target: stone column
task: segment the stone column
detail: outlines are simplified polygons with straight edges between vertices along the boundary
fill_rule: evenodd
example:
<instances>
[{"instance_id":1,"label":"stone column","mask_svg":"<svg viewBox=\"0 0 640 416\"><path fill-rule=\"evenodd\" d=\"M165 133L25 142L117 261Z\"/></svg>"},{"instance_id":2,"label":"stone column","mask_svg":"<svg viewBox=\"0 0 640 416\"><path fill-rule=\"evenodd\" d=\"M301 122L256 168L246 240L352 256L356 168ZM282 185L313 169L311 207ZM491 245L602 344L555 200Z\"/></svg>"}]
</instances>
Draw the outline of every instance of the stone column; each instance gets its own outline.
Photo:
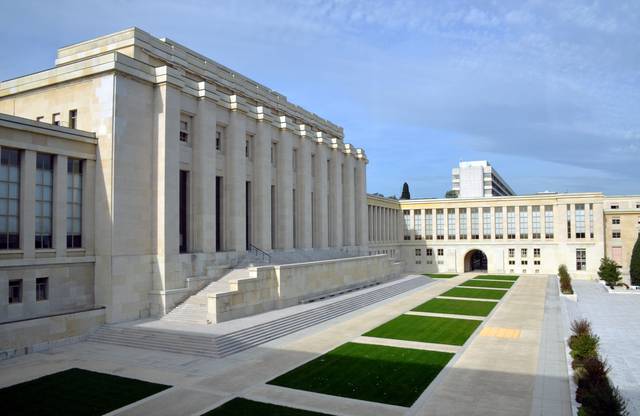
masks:
<instances>
[{"instance_id":1,"label":"stone column","mask_svg":"<svg viewBox=\"0 0 640 416\"><path fill-rule=\"evenodd\" d=\"M272 143L270 118L270 114L268 109L264 107L258 107L258 117L256 133L253 145L253 196L254 196L253 205L255 215L254 224L254 237L255 245L260 248L266 250L272 249L271 244L271 187L272 181L271 148Z\"/></svg>"},{"instance_id":2,"label":"stone column","mask_svg":"<svg viewBox=\"0 0 640 416\"><path fill-rule=\"evenodd\" d=\"M277 166L276 171L277 183L276 187L277 199L277 220L276 240L278 243L278 248L288 250L293 248L293 178L292 161L293 135L291 129L294 127L290 119L285 116L280 116L280 138L277 147Z\"/></svg>"},{"instance_id":3,"label":"stone column","mask_svg":"<svg viewBox=\"0 0 640 416\"><path fill-rule=\"evenodd\" d=\"M213 87L201 81L200 86L201 97L198 101L197 112L194 118L192 149L193 147L192 181L191 192L193 204L191 223L192 237L192 252L212 253L216 251L215 191L216 163L216 155L215 142L217 117L216 110L216 105L212 98L213 93L208 90Z\"/></svg>"},{"instance_id":4,"label":"stone column","mask_svg":"<svg viewBox=\"0 0 640 416\"><path fill-rule=\"evenodd\" d=\"M328 148L325 142L326 136L319 132L316 136L315 169L314 200L315 208L315 216L317 236L317 246L320 248L327 248L329 244L328 221L328 206L327 202L328 194L328 179L327 181L328 167L326 162L328 155Z\"/></svg>"},{"instance_id":5,"label":"stone column","mask_svg":"<svg viewBox=\"0 0 640 416\"><path fill-rule=\"evenodd\" d=\"M356 229L355 210L354 158L353 151L353 147L349 145L345 145L347 148L349 153L345 152L344 165L343 192L343 196L344 216L343 220L345 225L344 246L355 246L355 233Z\"/></svg>"},{"instance_id":6,"label":"stone column","mask_svg":"<svg viewBox=\"0 0 640 416\"><path fill-rule=\"evenodd\" d=\"M356 211L356 245L364 247L368 246L368 238L367 215L366 217L367 209L366 176L366 164L367 162L361 149L357 149L356 169L355 188L355 199L356 203L355 207Z\"/></svg>"},{"instance_id":7,"label":"stone column","mask_svg":"<svg viewBox=\"0 0 640 416\"><path fill-rule=\"evenodd\" d=\"M179 196L179 131L180 109L180 91L170 83L161 83L156 86L154 92L155 150L153 157L154 169L154 181L155 217L154 236L156 257L156 265L154 272L153 288L157 290L167 290L185 286L181 276L179 258ZM159 309L159 313L167 312Z\"/></svg>"},{"instance_id":8,"label":"stone column","mask_svg":"<svg viewBox=\"0 0 640 416\"><path fill-rule=\"evenodd\" d=\"M24 254L24 258L30 259L35 257L35 190L36 168L36 161L37 155L35 151L29 150L24 150L22 154L20 177L20 236L21 242L20 246Z\"/></svg>"},{"instance_id":9,"label":"stone column","mask_svg":"<svg viewBox=\"0 0 640 416\"><path fill-rule=\"evenodd\" d=\"M296 174L296 196L297 200L296 204L297 214L296 216L298 223L297 227L299 247L305 249L309 249L313 247L313 232L311 211L312 203L311 194L313 190L313 181L311 169L311 151L312 141L315 134L309 130L309 126L304 125L300 125L300 138L297 155L298 157Z\"/></svg>"},{"instance_id":10,"label":"stone column","mask_svg":"<svg viewBox=\"0 0 640 416\"><path fill-rule=\"evenodd\" d=\"M67 156L61 155L56 155L54 166L53 209L53 221L54 231L53 235L54 241L54 247L56 251L56 257L62 257L66 256L67 242L66 244L67 226L67 164L68 160ZM83 194L87 187L83 182ZM83 246L87 243L83 241ZM82 219L84 223L84 214Z\"/></svg>"},{"instance_id":11,"label":"stone column","mask_svg":"<svg viewBox=\"0 0 640 416\"><path fill-rule=\"evenodd\" d=\"M330 184L329 189L330 216L331 220L330 222L329 239L331 247L342 247L343 243L343 208L342 197L343 193L342 188L342 164L343 158L341 140L333 138L332 141L332 148L331 152L329 180Z\"/></svg>"},{"instance_id":12,"label":"stone column","mask_svg":"<svg viewBox=\"0 0 640 416\"><path fill-rule=\"evenodd\" d=\"M245 116L238 108L229 112L229 123L227 130L225 157L225 178L224 183L226 199L225 222L226 239L228 248L242 254L246 249L246 160L245 153L246 131L246 123Z\"/></svg>"}]
</instances>

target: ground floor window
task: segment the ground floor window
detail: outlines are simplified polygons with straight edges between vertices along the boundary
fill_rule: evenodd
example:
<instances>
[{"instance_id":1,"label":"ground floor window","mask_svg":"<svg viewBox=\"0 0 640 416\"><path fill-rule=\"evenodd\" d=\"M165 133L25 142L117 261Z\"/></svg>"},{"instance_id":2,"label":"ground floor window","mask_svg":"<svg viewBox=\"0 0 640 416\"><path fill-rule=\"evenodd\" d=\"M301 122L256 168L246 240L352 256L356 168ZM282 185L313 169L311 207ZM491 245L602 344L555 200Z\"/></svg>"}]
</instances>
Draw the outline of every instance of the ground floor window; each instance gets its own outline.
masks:
<instances>
[{"instance_id":1,"label":"ground floor window","mask_svg":"<svg viewBox=\"0 0 640 416\"><path fill-rule=\"evenodd\" d=\"M586 270L586 249L576 249L576 270Z\"/></svg>"}]
</instances>

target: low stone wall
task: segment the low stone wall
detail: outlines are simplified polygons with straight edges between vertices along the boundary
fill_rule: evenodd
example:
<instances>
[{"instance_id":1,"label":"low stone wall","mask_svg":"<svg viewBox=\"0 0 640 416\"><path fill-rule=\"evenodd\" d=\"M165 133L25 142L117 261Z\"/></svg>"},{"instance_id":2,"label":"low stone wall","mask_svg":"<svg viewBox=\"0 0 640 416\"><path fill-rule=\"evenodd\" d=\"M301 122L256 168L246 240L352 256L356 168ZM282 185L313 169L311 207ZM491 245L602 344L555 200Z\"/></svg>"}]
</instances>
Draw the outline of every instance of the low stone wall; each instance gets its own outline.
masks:
<instances>
[{"instance_id":1,"label":"low stone wall","mask_svg":"<svg viewBox=\"0 0 640 416\"><path fill-rule=\"evenodd\" d=\"M400 268L394 266L386 254L314 262L258 267L250 269L250 278L230 282L230 291L212 294L208 298L208 320L214 323L231 320L297 304L304 300L345 289L388 280L398 275Z\"/></svg>"},{"instance_id":2,"label":"low stone wall","mask_svg":"<svg viewBox=\"0 0 640 416\"><path fill-rule=\"evenodd\" d=\"M0 361L15 356L45 350L52 346L73 342L81 339L94 329L105 323L105 308L99 308L83 311L67 313L0 324Z\"/></svg>"}]
</instances>

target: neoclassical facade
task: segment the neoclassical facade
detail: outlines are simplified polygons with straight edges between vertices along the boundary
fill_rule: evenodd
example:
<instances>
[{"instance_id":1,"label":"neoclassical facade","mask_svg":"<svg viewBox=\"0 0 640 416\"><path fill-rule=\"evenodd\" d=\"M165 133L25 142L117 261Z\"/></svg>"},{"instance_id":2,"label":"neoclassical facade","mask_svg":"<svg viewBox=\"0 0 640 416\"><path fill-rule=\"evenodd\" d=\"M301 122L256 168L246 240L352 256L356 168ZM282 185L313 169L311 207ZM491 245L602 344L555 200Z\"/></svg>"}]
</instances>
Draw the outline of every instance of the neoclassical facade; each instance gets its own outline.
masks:
<instances>
[{"instance_id":1,"label":"neoclassical facade","mask_svg":"<svg viewBox=\"0 0 640 416\"><path fill-rule=\"evenodd\" d=\"M592 278L597 276L600 259L606 256L612 258L621 265L623 274L628 274L632 248L640 232L640 196L606 196L600 193L543 193L533 195L478 198L424 199L396 200L369 195L370 253L387 253L404 261L406 270L423 273L458 273L475 270L485 270L491 273L544 274L555 274L560 264L565 264L574 277Z\"/></svg>"},{"instance_id":2,"label":"neoclassical facade","mask_svg":"<svg viewBox=\"0 0 640 416\"><path fill-rule=\"evenodd\" d=\"M20 232L18 246L0 247L0 274L17 264L33 267L46 256L64 264L72 256L90 268L95 287L94 304L105 306L107 323L164 314L197 288L200 280L212 279L254 247L267 251L336 249L353 253L365 252L368 241L366 189L366 156L363 150L345 142L342 128L294 104L284 96L237 73L169 39L160 39L134 28L59 49L54 68L0 83L0 113L30 119L34 129L62 129L70 136L90 133L91 150L83 153L84 192L93 198L85 203L82 230L92 230L70 251L65 245L63 211L54 211L52 241L44 249L33 242L39 237L30 227L36 220L28 202L20 206ZM26 149L20 140L10 141L3 136L0 141L4 164L5 146L19 153L25 180L33 177L40 152L53 155L53 170L63 169L65 153L58 158L56 149L41 143L32 150ZM53 194L62 197L64 180L61 175L54 183Z\"/></svg>"}]
</instances>

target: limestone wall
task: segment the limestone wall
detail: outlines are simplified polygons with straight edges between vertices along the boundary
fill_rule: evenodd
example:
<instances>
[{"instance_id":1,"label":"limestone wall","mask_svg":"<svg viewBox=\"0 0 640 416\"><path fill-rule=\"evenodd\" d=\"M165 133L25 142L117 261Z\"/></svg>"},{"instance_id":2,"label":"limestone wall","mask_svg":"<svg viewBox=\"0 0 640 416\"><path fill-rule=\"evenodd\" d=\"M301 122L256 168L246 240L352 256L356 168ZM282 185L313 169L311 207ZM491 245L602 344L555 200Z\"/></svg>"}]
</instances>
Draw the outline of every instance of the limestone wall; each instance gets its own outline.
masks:
<instances>
[{"instance_id":1,"label":"limestone wall","mask_svg":"<svg viewBox=\"0 0 640 416\"><path fill-rule=\"evenodd\" d=\"M105 308L96 309L13 322L0 324L0 360L23 354L44 350L53 345L78 340L105 322Z\"/></svg>"},{"instance_id":2,"label":"limestone wall","mask_svg":"<svg viewBox=\"0 0 640 416\"><path fill-rule=\"evenodd\" d=\"M387 280L395 276L400 269L394 267L386 254L324 261L250 268L250 278L231 281L231 290L227 292L210 294L208 300L209 321L216 323L226 321L294 305L308 299L344 289Z\"/></svg>"}]
</instances>

